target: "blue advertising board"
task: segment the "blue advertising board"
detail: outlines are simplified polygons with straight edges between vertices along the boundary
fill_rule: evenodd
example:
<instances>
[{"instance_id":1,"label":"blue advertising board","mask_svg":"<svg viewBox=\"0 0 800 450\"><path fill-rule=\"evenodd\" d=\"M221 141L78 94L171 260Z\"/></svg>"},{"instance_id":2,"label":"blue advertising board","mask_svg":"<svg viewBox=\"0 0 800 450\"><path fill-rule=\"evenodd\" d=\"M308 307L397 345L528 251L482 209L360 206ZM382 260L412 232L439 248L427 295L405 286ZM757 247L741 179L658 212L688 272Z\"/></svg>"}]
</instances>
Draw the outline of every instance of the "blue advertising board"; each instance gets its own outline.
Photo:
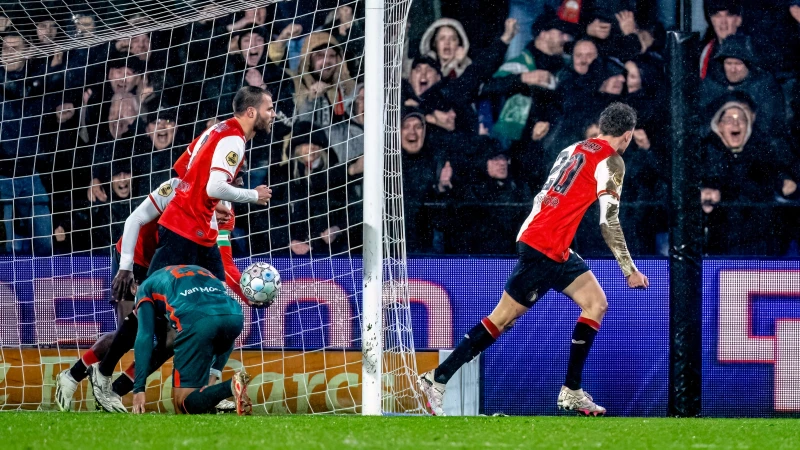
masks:
<instances>
[{"instance_id":1,"label":"blue advertising board","mask_svg":"<svg viewBox=\"0 0 800 450\"><path fill-rule=\"evenodd\" d=\"M703 414L709 416L773 416L800 412L800 276L800 262L715 260L704 262L703 309ZM650 278L649 290L629 290L615 260L593 260L588 262L607 294L610 308L587 361L583 387L614 415L663 416L667 413L669 358L669 273L667 260L637 260L640 270ZM76 346L86 348L100 334L114 329L114 313L107 301L110 282L109 258L56 257L36 260L0 258L0 346ZM359 348L360 344L361 261L353 259L293 260L270 260L282 274L284 294L268 310L245 309L247 325L238 342L241 347L273 349ZM482 412L521 415L555 414L555 398L564 379L572 330L580 309L563 295L551 292L544 296L517 324L483 355ZM511 259L450 258L409 259L408 269L414 342L417 349L451 349L471 327L492 311L515 261Z\"/></svg>"},{"instance_id":2,"label":"blue advertising board","mask_svg":"<svg viewBox=\"0 0 800 450\"><path fill-rule=\"evenodd\" d=\"M800 261L761 261L711 260L704 262L703 295L703 414L709 416L732 417L767 417L800 414Z\"/></svg>"}]
</instances>

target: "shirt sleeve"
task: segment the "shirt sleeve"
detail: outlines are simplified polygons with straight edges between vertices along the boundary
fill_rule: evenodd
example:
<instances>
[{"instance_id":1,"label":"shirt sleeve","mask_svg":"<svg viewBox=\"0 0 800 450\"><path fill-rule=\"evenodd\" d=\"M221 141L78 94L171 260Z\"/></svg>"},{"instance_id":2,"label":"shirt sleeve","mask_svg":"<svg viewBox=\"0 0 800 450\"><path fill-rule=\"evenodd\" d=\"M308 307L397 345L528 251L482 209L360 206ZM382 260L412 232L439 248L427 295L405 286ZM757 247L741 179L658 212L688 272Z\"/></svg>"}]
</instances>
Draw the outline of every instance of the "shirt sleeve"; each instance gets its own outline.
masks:
<instances>
[{"instance_id":1,"label":"shirt sleeve","mask_svg":"<svg viewBox=\"0 0 800 450\"><path fill-rule=\"evenodd\" d=\"M147 378L149 374L149 363L152 355L153 343L153 339L155 328L155 309L154 304L150 301L138 301L137 307L138 328L134 348L134 355L135 361L139 361L135 369L135 375L133 393L145 392Z\"/></svg>"},{"instance_id":2,"label":"shirt sleeve","mask_svg":"<svg viewBox=\"0 0 800 450\"><path fill-rule=\"evenodd\" d=\"M155 190L149 194L149 198L160 214L162 215L167 206L173 199L175 195L175 190L180 182L180 178L173 178L163 183Z\"/></svg>"},{"instance_id":3,"label":"shirt sleeve","mask_svg":"<svg viewBox=\"0 0 800 450\"><path fill-rule=\"evenodd\" d=\"M238 136L228 136L223 138L218 142L212 158L211 169L212 173L216 171L222 172L226 174L228 178L227 183L232 182L244 155L245 148L243 139Z\"/></svg>"},{"instance_id":4,"label":"shirt sleeve","mask_svg":"<svg viewBox=\"0 0 800 450\"><path fill-rule=\"evenodd\" d=\"M161 211L154 202L151 195L141 203L125 221L122 239L119 269L128 271L133 270L134 258L135 250L141 228L148 223L156 219L161 215Z\"/></svg>"},{"instance_id":5,"label":"shirt sleeve","mask_svg":"<svg viewBox=\"0 0 800 450\"><path fill-rule=\"evenodd\" d=\"M621 157L615 155L601 161L597 166L595 173L595 178L597 182L597 197L599 198L603 195L607 194L619 200L621 196L625 167Z\"/></svg>"},{"instance_id":6,"label":"shirt sleeve","mask_svg":"<svg viewBox=\"0 0 800 450\"><path fill-rule=\"evenodd\" d=\"M213 167L209 178L206 190L209 197L231 202L240 203L256 203L258 200L258 192L255 190L236 188L228 183L232 180L222 170L214 170Z\"/></svg>"}]
</instances>

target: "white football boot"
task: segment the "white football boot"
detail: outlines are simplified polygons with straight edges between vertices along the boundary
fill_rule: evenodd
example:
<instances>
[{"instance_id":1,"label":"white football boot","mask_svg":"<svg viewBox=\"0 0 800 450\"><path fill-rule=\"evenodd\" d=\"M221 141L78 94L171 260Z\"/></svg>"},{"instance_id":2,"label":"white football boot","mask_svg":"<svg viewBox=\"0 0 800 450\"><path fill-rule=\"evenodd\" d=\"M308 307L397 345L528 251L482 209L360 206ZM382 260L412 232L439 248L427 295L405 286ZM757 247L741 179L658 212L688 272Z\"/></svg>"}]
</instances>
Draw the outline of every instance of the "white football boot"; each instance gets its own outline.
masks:
<instances>
[{"instance_id":1,"label":"white football boot","mask_svg":"<svg viewBox=\"0 0 800 450\"><path fill-rule=\"evenodd\" d=\"M561 390L558 397L557 404L558 408L563 410L574 411L581 413L587 416L600 416L605 415L607 409L594 403L592 397L581 389L577 390L569 390L566 386L562 386Z\"/></svg>"},{"instance_id":2,"label":"white football boot","mask_svg":"<svg viewBox=\"0 0 800 450\"><path fill-rule=\"evenodd\" d=\"M56 376L56 404L62 412L66 412L71 411L71 404L75 393L79 385L79 383L71 376L70 369L65 369Z\"/></svg>"},{"instance_id":3,"label":"white football boot","mask_svg":"<svg viewBox=\"0 0 800 450\"><path fill-rule=\"evenodd\" d=\"M443 408L443 399L445 392L446 386L445 384L436 382L434 378L434 369L419 376L417 382L419 387L428 399L427 405L431 414L437 416L445 416Z\"/></svg>"},{"instance_id":4,"label":"white football boot","mask_svg":"<svg viewBox=\"0 0 800 450\"><path fill-rule=\"evenodd\" d=\"M96 402L97 409L113 413L127 413L127 410L121 401L120 396L112 391L112 377L101 374L98 368L98 362L88 368L89 379Z\"/></svg>"},{"instance_id":5,"label":"white football boot","mask_svg":"<svg viewBox=\"0 0 800 450\"><path fill-rule=\"evenodd\" d=\"M227 399L223 399L215 406L216 412L219 414L227 413L236 412L236 403L233 401Z\"/></svg>"}]
</instances>

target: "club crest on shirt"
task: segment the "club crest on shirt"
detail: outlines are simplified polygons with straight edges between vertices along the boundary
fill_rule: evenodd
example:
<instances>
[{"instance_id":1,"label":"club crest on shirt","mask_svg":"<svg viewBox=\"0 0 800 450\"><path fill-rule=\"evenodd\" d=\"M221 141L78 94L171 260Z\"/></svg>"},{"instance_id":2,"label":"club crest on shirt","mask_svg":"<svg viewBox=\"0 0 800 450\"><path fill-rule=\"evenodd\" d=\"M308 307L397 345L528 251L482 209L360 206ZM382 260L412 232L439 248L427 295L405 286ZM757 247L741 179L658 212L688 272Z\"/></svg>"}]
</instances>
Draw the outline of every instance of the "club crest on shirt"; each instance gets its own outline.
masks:
<instances>
[{"instance_id":1,"label":"club crest on shirt","mask_svg":"<svg viewBox=\"0 0 800 450\"><path fill-rule=\"evenodd\" d=\"M238 163L238 156L234 151L230 151L225 157L226 161L229 165L234 166Z\"/></svg>"},{"instance_id":2,"label":"club crest on shirt","mask_svg":"<svg viewBox=\"0 0 800 450\"><path fill-rule=\"evenodd\" d=\"M164 197L168 197L173 191L172 185L167 183L167 184L162 185L157 191L160 196Z\"/></svg>"}]
</instances>

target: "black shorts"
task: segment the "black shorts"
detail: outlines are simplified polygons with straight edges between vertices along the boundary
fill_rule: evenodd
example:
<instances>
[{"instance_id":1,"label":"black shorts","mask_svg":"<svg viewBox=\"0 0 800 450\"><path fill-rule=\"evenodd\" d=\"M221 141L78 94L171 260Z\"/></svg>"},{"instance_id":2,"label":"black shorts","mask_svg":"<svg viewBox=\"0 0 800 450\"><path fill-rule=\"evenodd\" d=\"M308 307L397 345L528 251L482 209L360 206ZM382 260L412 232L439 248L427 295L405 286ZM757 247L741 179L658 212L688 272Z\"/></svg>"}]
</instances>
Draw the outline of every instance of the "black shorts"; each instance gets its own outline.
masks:
<instances>
[{"instance_id":1,"label":"black shorts","mask_svg":"<svg viewBox=\"0 0 800 450\"><path fill-rule=\"evenodd\" d=\"M159 270L171 265L195 265L205 268L221 281L225 281L225 272L219 248L215 243L211 248L196 243L164 227L159 225L159 244L153 257L148 272L148 276Z\"/></svg>"},{"instance_id":2,"label":"black shorts","mask_svg":"<svg viewBox=\"0 0 800 450\"><path fill-rule=\"evenodd\" d=\"M243 326L243 315L220 315L218 316L207 316L192 324L188 324L177 335L174 343L173 376L173 387L186 388L201 388L207 385L210 372L215 357L226 363L234 347L235 341L241 333Z\"/></svg>"},{"instance_id":3,"label":"black shorts","mask_svg":"<svg viewBox=\"0 0 800 450\"><path fill-rule=\"evenodd\" d=\"M505 291L516 301L524 306L529 307L533 306L537 299L543 296L551 289L561 292L569 286L577 277L590 270L583 259L571 250L567 261L563 263L558 263L537 250L522 242L517 242L517 249L519 258L505 286Z\"/></svg>"}]
</instances>

